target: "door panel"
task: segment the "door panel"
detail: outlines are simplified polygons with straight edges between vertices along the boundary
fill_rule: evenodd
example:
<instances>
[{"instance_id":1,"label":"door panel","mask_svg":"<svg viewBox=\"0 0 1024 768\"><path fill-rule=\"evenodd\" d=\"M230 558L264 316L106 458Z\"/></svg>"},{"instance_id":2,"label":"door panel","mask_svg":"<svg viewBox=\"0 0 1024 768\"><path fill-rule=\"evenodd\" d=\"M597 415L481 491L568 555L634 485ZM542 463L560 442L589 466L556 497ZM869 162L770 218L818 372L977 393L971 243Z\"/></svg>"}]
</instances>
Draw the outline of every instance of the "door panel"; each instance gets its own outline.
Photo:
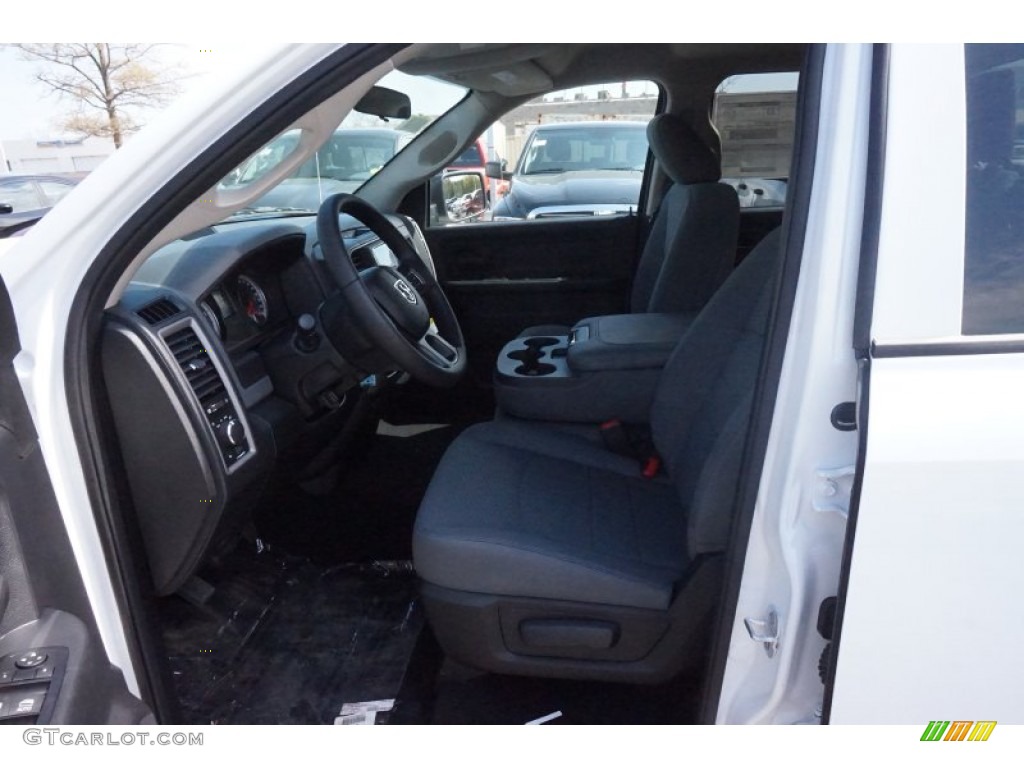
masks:
<instances>
[{"instance_id":1,"label":"door panel","mask_svg":"<svg viewBox=\"0 0 1024 768\"><path fill-rule=\"evenodd\" d=\"M129 693L121 672L110 665L99 635L16 374L12 362L20 350L13 313L6 288L0 280L0 723L132 724L152 717L144 704Z\"/></svg>"},{"instance_id":2,"label":"door panel","mask_svg":"<svg viewBox=\"0 0 1024 768\"><path fill-rule=\"evenodd\" d=\"M528 326L544 324L571 325L584 317L624 312L636 256L638 218L634 216L503 222L429 229L425 232L444 288L457 314L468 343L471 369L477 382L489 382L499 348Z\"/></svg>"},{"instance_id":3,"label":"door panel","mask_svg":"<svg viewBox=\"0 0 1024 768\"><path fill-rule=\"evenodd\" d=\"M1024 540L1024 483L1020 482L1024 455L1024 409L1019 401L1024 382L1024 354L875 359L872 363L866 457L831 706L831 723L926 723L932 720L976 719L1024 722L1024 667L1019 662L1024 623L1019 597L1024 593L1024 570L1020 566L1020 542Z\"/></svg>"}]
</instances>

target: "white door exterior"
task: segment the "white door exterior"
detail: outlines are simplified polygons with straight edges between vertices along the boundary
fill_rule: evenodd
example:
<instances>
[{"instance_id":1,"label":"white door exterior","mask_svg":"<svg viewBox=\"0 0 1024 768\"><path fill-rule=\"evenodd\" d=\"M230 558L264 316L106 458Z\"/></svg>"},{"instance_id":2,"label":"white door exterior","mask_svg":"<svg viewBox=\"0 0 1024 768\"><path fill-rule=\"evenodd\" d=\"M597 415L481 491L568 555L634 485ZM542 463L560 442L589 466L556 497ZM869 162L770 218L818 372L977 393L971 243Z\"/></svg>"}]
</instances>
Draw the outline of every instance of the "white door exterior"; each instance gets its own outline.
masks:
<instances>
[{"instance_id":1,"label":"white door exterior","mask_svg":"<svg viewBox=\"0 0 1024 768\"><path fill-rule=\"evenodd\" d=\"M1024 323L997 335L963 335L965 240L968 153L965 54L961 45L894 45L889 48L876 276L861 311L870 310L870 355L859 391L853 323L866 193L874 184L866 177L871 53L867 46L830 46L824 73L814 185L792 325L748 547L717 718L722 723L817 723L893 723L926 725L932 720L1024 722L1024 667L1018 659L1024 616L1020 608L1024 579L1018 552L1024 537ZM842 620L831 692L819 680L817 665L825 644L815 625L821 600L839 594ZM856 432L837 432L828 424L828 408L854 399L866 406L867 419ZM747 620L766 622L774 613L777 629L773 655L751 638ZM848 530L846 514L860 437L865 439L859 503L855 492ZM998 299L1012 302L1014 293L1003 287Z\"/></svg>"},{"instance_id":2,"label":"white door exterior","mask_svg":"<svg viewBox=\"0 0 1024 768\"><path fill-rule=\"evenodd\" d=\"M892 49L884 193L871 335L873 340L866 458L852 551L831 711L832 723L918 723L964 720L1024 723L1024 666L1020 662L1020 641L1024 633L1024 614L1019 607L1024 584L1019 552L1024 533L1024 334L965 336L961 334L964 286L967 119L963 46L897 46Z\"/></svg>"}]
</instances>

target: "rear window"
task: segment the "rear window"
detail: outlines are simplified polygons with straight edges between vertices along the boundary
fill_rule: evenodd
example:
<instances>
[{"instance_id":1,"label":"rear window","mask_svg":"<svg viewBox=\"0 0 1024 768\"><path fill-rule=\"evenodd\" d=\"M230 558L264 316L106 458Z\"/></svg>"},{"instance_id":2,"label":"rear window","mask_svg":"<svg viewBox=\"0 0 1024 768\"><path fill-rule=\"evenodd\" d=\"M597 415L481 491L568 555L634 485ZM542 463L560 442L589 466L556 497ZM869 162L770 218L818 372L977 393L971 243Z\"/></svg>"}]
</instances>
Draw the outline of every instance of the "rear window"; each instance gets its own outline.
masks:
<instances>
[{"instance_id":1,"label":"rear window","mask_svg":"<svg viewBox=\"0 0 1024 768\"><path fill-rule=\"evenodd\" d=\"M1024 45L975 45L965 45L967 131L965 239L965 272L962 329L963 334L991 334L1024 333L1024 214L1021 207L1024 194Z\"/></svg>"}]
</instances>

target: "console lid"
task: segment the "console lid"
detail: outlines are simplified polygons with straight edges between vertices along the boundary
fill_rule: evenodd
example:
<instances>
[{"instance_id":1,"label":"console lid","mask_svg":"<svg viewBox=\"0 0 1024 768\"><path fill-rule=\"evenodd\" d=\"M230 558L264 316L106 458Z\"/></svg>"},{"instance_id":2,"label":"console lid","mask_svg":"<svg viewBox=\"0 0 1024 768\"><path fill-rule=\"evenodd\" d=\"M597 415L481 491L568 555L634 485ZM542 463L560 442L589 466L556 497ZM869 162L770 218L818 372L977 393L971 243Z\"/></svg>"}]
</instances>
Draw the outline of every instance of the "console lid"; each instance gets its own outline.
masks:
<instances>
[{"instance_id":1,"label":"console lid","mask_svg":"<svg viewBox=\"0 0 1024 768\"><path fill-rule=\"evenodd\" d=\"M643 313L593 317L582 320L573 327L567 356L570 369L575 372L638 369L645 368L662 368L681 337L694 319L694 314Z\"/></svg>"}]
</instances>

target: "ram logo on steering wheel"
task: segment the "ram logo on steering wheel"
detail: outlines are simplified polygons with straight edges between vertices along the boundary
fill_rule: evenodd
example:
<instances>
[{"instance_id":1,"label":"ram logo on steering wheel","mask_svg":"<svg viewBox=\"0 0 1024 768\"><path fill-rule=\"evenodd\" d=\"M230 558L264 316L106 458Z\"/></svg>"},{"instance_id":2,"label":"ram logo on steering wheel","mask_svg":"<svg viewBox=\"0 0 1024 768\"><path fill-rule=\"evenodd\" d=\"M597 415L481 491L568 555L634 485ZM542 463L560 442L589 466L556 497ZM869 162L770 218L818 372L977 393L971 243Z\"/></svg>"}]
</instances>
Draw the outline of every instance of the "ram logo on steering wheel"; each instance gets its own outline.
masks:
<instances>
[{"instance_id":1,"label":"ram logo on steering wheel","mask_svg":"<svg viewBox=\"0 0 1024 768\"><path fill-rule=\"evenodd\" d=\"M405 299L408 303L416 305L417 301L417 298L415 293L409 285L403 279L399 279L394 282L394 287Z\"/></svg>"}]
</instances>

